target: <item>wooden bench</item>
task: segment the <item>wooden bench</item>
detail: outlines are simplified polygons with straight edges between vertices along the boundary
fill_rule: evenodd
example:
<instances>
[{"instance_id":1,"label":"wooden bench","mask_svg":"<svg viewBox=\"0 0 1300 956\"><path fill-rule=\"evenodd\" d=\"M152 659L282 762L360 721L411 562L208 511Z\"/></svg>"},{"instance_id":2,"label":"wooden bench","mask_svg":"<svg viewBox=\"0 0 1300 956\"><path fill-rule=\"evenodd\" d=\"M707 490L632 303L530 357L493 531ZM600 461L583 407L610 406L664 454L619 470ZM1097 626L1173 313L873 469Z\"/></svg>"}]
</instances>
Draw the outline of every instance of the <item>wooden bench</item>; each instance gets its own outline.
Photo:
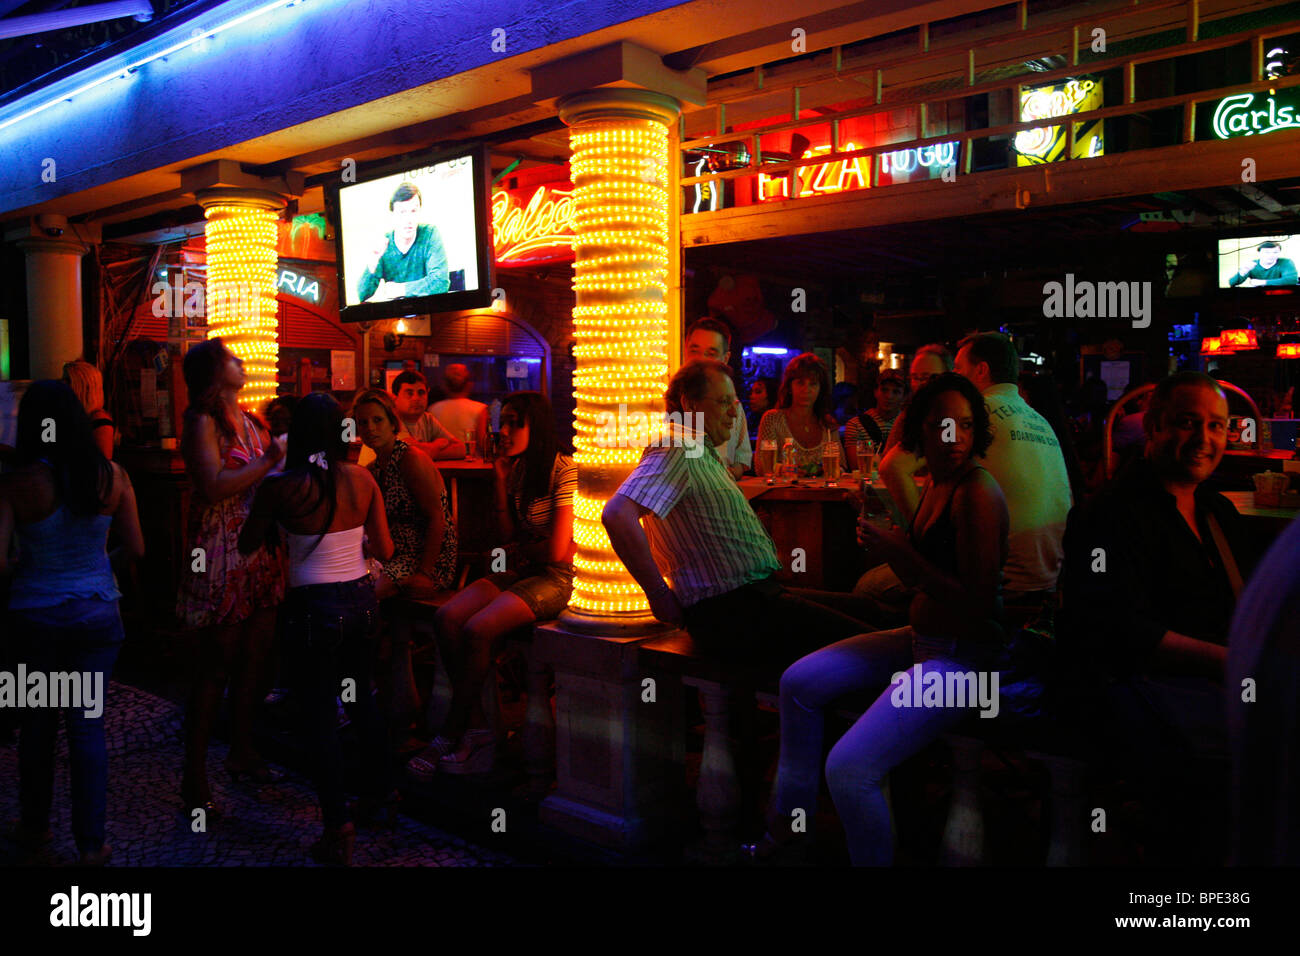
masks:
<instances>
[{"instance_id":1,"label":"wooden bench","mask_svg":"<svg viewBox=\"0 0 1300 956\"><path fill-rule=\"evenodd\" d=\"M550 672L533 652L533 634L538 622L511 631L503 638L507 651L518 651L525 662L526 709L520 738L530 790L538 794L546 791L554 774L555 744L555 722L549 695ZM401 680L418 705L411 654L413 648L421 646L431 647L434 657L434 680L426 710L429 728L437 728L445 719L452 697L451 681L439 653L434 626L437 611L458 592L448 590L423 599L396 597L384 602L384 611L394 627L394 657L403 656L405 673ZM505 729L502 724L498 682L493 679L485 682L483 704L499 741L504 739ZM423 644L417 644L416 634L423 635Z\"/></svg>"}]
</instances>

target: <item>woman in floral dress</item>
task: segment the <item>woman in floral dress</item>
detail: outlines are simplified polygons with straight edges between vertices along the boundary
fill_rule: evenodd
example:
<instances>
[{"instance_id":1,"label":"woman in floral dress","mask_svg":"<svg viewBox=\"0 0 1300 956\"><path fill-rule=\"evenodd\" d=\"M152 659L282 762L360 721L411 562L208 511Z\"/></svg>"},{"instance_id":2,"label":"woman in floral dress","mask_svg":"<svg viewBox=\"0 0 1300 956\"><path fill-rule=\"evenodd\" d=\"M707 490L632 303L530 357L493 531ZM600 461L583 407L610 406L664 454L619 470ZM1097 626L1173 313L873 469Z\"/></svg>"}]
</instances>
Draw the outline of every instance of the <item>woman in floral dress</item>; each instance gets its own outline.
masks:
<instances>
[{"instance_id":1,"label":"woman in floral dress","mask_svg":"<svg viewBox=\"0 0 1300 956\"><path fill-rule=\"evenodd\" d=\"M252 719L264 664L273 639L275 611L284 594L283 566L278 552L262 547L246 556L239 554L237 541L259 483L284 458L285 439L271 439L259 423L239 407L238 394L245 380L242 362L216 337L191 348L184 358L183 369L189 397L181 449L193 489L186 526L183 576L175 612L184 625L197 631L196 672L186 720L186 754L181 788L184 805L219 815L208 781L206 763L208 744L226 683L230 682L231 744L226 767L234 780L244 776L263 783L275 778L252 745Z\"/></svg>"}]
</instances>

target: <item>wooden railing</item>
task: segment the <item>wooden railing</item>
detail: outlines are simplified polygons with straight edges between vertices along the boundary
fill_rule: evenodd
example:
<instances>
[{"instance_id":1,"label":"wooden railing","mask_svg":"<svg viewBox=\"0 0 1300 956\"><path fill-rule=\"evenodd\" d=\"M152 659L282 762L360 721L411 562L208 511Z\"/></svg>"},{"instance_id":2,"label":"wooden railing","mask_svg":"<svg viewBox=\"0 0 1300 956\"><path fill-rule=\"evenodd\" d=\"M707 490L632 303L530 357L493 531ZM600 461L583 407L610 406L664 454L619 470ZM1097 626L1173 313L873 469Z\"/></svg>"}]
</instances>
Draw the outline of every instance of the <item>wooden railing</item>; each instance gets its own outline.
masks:
<instances>
[{"instance_id":1,"label":"wooden railing","mask_svg":"<svg viewBox=\"0 0 1300 956\"><path fill-rule=\"evenodd\" d=\"M1300 31L1300 20L1227 34L1201 41L1200 0L1161 0L1157 2L1089 10L1084 17L1028 27L1025 4L1021 3L1020 31L964 48L967 64L966 84L911 97L885 95L884 78L888 70L939 61L963 50L955 44L939 47L929 43L929 32L922 25L917 53L842 70L842 47L830 48L831 69L785 76L769 84L763 67L754 68L755 86L737 90L734 77L724 81L728 88L709 94L716 117L713 134L685 138L687 118L681 120L679 149L684 154L723 144L745 143L750 160L745 166L679 179L681 187L768 175L792 177L797 169L871 156L868 187L881 186L881 165L874 156L960 140L961 173L971 173L974 142L1047 126L1065 126L1066 138L1059 162L1073 161L1075 124L1177 108L1183 111L1180 143L1195 140L1197 104L1234 94L1284 90L1300 86L1300 74L1141 100L1136 99L1136 67L1249 42L1251 75L1262 76L1265 46L1271 39ZM1119 69L1124 86L1121 104L1079 112L978 128L934 133L929 130L929 107L982 94L1008 92L1013 109L1018 109L1021 91ZM1118 34L1115 24L1160 11L1182 9L1187 41L1175 45L1080 62L1080 41L1087 49L1091 26L1105 24L1109 34ZM840 125L847 120L901 110L913 109L919 136L903 141L840 152ZM1071 37L1069 50L1025 46L1016 53L982 65L979 70L1015 62L1068 54L1070 66L977 83L977 51L1064 33ZM875 74L874 103L832 114L802 115L808 107L801 101L804 88L830 80L856 80ZM832 152L776 162L763 162L762 136L830 124ZM727 131L727 105L784 91L790 92L789 118L738 131ZM1231 10L1231 17L1268 9L1272 4L1245 4ZM1125 36L1125 40L1170 30L1167 22ZM908 83L912 87L938 80L933 77ZM710 211L683 215L708 218Z\"/></svg>"}]
</instances>

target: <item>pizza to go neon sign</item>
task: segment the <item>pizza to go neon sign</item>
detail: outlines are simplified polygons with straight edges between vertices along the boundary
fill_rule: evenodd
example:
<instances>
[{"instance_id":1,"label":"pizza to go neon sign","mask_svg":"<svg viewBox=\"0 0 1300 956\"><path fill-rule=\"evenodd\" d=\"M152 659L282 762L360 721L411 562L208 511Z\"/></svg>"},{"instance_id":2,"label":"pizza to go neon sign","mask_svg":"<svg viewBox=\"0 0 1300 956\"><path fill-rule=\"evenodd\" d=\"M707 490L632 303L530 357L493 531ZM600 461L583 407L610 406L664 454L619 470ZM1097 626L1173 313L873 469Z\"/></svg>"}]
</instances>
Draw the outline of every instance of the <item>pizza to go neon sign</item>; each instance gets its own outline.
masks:
<instances>
[{"instance_id":1,"label":"pizza to go neon sign","mask_svg":"<svg viewBox=\"0 0 1300 956\"><path fill-rule=\"evenodd\" d=\"M526 190L509 191L500 189L492 195L492 211L495 261L502 265L526 264L566 260L573 257L572 245L575 235L573 189L571 183L538 186L531 194Z\"/></svg>"}]
</instances>

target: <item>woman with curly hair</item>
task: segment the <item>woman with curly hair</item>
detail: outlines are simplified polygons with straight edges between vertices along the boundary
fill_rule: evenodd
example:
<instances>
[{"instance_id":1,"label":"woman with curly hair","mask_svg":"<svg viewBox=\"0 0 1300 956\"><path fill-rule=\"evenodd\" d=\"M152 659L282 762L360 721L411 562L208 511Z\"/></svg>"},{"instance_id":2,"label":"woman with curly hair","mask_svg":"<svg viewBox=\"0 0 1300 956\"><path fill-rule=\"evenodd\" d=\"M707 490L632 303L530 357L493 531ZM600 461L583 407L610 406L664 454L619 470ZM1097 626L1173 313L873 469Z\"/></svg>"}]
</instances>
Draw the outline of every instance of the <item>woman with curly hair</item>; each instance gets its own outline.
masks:
<instances>
[{"instance_id":1,"label":"woman with curly hair","mask_svg":"<svg viewBox=\"0 0 1300 956\"><path fill-rule=\"evenodd\" d=\"M239 534L249 514L257 485L279 464L285 453L284 439L271 439L257 419L239 407L238 395L246 380L242 361L216 337L191 347L182 362L189 400L185 414L181 450L193 488L185 535L184 566L176 614L187 627L198 630L197 671L187 715L182 798L186 808L202 808L214 816L220 813L209 787L206 766L208 744L227 680L231 683L231 746L225 765L234 780L245 776L261 784L277 777L255 752L252 740L252 719L265 662L274 634L275 609L284 597L283 567L278 553L263 546L244 556L237 548Z\"/></svg>"},{"instance_id":2,"label":"woman with curly hair","mask_svg":"<svg viewBox=\"0 0 1300 956\"><path fill-rule=\"evenodd\" d=\"M1002 648L1001 581L1009 523L1005 501L996 480L974 460L984 456L992 440L989 416L979 391L961 375L944 373L916 392L904 423L903 447L926 458L932 471L917 512L906 532L882 531L862 518L858 527L858 542L892 567L902 581L914 591L907 627L863 634L835 643L797 661L781 676L781 753L767 834L754 851L763 858L799 838L790 825L795 810L804 809L810 822L815 815L826 711L840 696L859 691L887 688L831 750L825 766L826 777L856 865L887 865L892 861L891 815L882 786L888 771L970 715L970 710L943 700L940 706L912 707L915 682L927 687L951 674L990 671Z\"/></svg>"}]
</instances>

